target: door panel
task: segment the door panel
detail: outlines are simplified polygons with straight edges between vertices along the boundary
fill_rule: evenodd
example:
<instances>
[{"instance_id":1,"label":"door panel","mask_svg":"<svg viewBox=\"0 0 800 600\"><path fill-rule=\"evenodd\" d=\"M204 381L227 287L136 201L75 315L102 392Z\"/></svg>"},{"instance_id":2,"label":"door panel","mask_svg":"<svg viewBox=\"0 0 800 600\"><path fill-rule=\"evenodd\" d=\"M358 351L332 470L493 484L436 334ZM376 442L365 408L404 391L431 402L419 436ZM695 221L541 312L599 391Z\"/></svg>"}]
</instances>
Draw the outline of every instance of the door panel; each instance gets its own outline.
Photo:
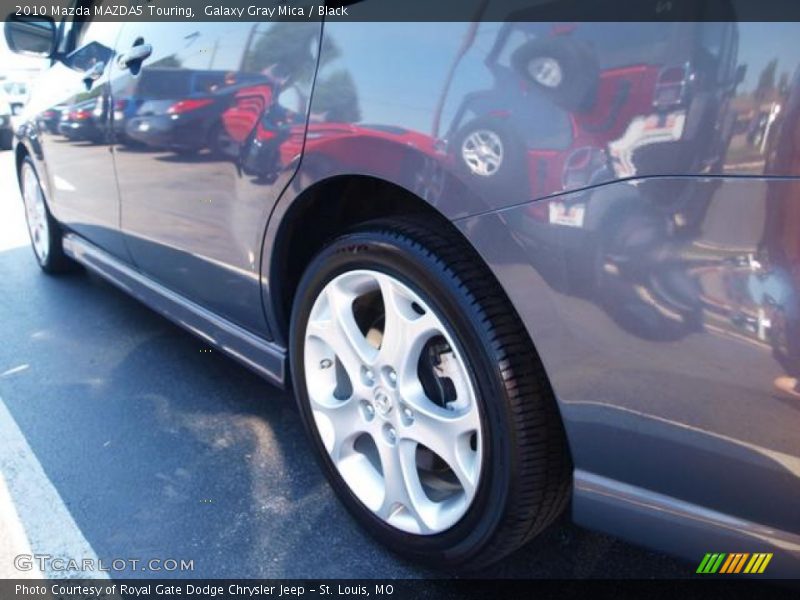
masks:
<instances>
[{"instance_id":1,"label":"door panel","mask_svg":"<svg viewBox=\"0 0 800 600\"><path fill-rule=\"evenodd\" d=\"M84 22L72 24L71 35L73 49L64 63L55 63L37 85L33 100L42 150L47 162L47 178L50 205L55 216L70 228L117 256L127 260L127 253L119 231L119 208L113 161L110 150L108 102L109 88L109 64L112 59L114 43L121 27L119 23Z\"/></svg>"},{"instance_id":2,"label":"door panel","mask_svg":"<svg viewBox=\"0 0 800 600\"><path fill-rule=\"evenodd\" d=\"M165 23L129 24L124 27L117 48L123 57L137 46L150 46L152 54L126 67L117 60L112 69L114 112L115 158L122 204L122 228L135 264L145 273L177 292L252 331L269 335L261 307L260 263L261 246L269 212L297 166L305 130L307 110L321 28L321 23Z\"/></svg>"}]
</instances>

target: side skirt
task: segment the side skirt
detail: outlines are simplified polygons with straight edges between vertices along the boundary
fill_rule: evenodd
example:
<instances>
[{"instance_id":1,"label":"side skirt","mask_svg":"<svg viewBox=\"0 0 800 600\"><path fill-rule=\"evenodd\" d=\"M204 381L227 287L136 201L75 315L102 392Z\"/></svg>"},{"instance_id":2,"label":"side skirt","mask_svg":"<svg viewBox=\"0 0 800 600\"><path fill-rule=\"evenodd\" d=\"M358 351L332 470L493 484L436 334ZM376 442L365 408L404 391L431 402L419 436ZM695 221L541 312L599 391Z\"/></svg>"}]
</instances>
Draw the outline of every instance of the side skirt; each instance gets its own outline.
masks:
<instances>
[{"instance_id":1,"label":"side skirt","mask_svg":"<svg viewBox=\"0 0 800 600\"><path fill-rule=\"evenodd\" d=\"M89 269L108 280L159 313L196 335L273 383L281 387L285 387L286 350L255 335L241 327L219 316L152 280L96 246L72 233L64 235L63 247L66 254Z\"/></svg>"},{"instance_id":2,"label":"side skirt","mask_svg":"<svg viewBox=\"0 0 800 600\"><path fill-rule=\"evenodd\" d=\"M575 523L664 552L683 557L692 562L687 565L687 577L692 576L706 553L775 553L761 578L796 578L800 568L800 535L772 528L711 510L661 494L577 469L574 476L573 516Z\"/></svg>"}]
</instances>

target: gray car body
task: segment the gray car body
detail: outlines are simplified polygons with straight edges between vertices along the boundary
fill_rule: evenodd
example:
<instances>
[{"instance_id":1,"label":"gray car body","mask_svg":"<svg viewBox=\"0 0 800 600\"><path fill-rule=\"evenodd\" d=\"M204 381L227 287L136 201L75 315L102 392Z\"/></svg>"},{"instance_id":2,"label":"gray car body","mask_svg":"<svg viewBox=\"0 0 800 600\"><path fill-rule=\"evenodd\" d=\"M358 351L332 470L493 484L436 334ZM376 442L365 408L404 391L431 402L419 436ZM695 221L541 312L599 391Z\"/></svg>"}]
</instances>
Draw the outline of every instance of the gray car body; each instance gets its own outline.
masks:
<instances>
[{"instance_id":1,"label":"gray car body","mask_svg":"<svg viewBox=\"0 0 800 600\"><path fill-rule=\"evenodd\" d=\"M33 156L54 215L68 230L64 247L69 254L279 385L286 384L287 322L293 284L312 252L349 219L410 211L442 215L474 246L504 289L536 345L557 398L575 468L572 516L576 522L699 562L706 552L775 552L767 575L797 576L800 570L800 400L775 388L776 377L797 376L800 299L800 126L800 23L523 24L310 22L306 23L94 23L76 39L76 50L98 42L108 67L87 91L82 71L55 63L43 77L54 82L35 91L18 134L17 156ZM39 116L53 106L77 104L93 94L104 96L104 109L90 116L105 133L101 140L69 140L46 128ZM503 170L487 177L473 172L464 158L465 139L477 129L492 131L504 146ZM568 95L536 84L524 66L543 47L560 57ZM180 123L202 108L210 138L182 145ZM136 74L119 66L115 58L143 40L154 49ZM209 83L173 83L192 71L204 73ZM134 143L119 133L147 121Z\"/></svg>"}]
</instances>

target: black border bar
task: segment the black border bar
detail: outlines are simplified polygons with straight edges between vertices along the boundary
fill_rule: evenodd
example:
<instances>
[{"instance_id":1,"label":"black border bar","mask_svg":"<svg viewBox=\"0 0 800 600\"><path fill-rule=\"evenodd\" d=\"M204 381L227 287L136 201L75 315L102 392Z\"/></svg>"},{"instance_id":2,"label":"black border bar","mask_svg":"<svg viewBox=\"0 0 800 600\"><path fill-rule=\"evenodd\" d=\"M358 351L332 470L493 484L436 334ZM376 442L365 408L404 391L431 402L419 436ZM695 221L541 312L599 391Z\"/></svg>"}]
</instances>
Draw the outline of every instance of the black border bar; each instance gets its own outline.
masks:
<instances>
[{"instance_id":1,"label":"black border bar","mask_svg":"<svg viewBox=\"0 0 800 600\"><path fill-rule=\"evenodd\" d=\"M57 18L77 16L102 21L303 21L324 19L332 21L371 22L390 22L527 21L562 22L711 21L800 21L800 1L796 0L0 0L0 15L45 16ZM79 9L77 13L64 10L71 7Z\"/></svg>"},{"instance_id":2,"label":"black border bar","mask_svg":"<svg viewBox=\"0 0 800 600\"><path fill-rule=\"evenodd\" d=\"M576 598L604 599L645 598L649 600L701 598L707 600L718 598L729 600L760 598L797 598L797 581L779 584L751 579L732 579L718 576L714 578L670 581L660 580L497 580L474 579L398 580L244 580L150 579L88 580L74 579L52 580L0 580L0 597L4 600L85 600L89 599L116 600L177 600L190 599L207 600L316 600L320 599L353 600L388 600L508 598L521 599L534 598L538 600Z\"/></svg>"}]
</instances>

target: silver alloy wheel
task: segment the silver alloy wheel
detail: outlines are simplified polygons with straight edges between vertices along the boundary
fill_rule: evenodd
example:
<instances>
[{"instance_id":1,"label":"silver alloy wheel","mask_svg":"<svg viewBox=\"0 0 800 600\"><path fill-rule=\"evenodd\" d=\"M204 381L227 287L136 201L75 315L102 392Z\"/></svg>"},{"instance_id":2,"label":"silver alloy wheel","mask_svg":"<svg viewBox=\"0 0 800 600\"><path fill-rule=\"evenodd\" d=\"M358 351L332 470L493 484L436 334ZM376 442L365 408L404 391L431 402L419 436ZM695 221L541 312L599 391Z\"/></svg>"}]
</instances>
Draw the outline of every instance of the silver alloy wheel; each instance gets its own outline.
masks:
<instances>
[{"instance_id":1,"label":"silver alloy wheel","mask_svg":"<svg viewBox=\"0 0 800 600\"><path fill-rule=\"evenodd\" d=\"M26 162L22 166L23 200L25 205L28 228L34 250L40 262L44 264L47 260L50 248L49 228L43 192L33 167Z\"/></svg>"},{"instance_id":2,"label":"silver alloy wheel","mask_svg":"<svg viewBox=\"0 0 800 600\"><path fill-rule=\"evenodd\" d=\"M480 129L472 132L463 140L461 148L462 158L472 173L486 177L496 174L502 163L504 150L502 140L498 134L488 129Z\"/></svg>"},{"instance_id":3,"label":"silver alloy wheel","mask_svg":"<svg viewBox=\"0 0 800 600\"><path fill-rule=\"evenodd\" d=\"M528 71L530 75L536 82L545 87L552 89L558 87L561 83L563 79L563 73L559 61L551 57L536 57L529 62L528 67Z\"/></svg>"},{"instance_id":4,"label":"silver alloy wheel","mask_svg":"<svg viewBox=\"0 0 800 600\"><path fill-rule=\"evenodd\" d=\"M427 535L450 529L466 512L474 499L479 480L482 460L482 432L477 398L467 366L442 320L421 297L397 279L385 273L369 270L357 270L344 273L329 282L314 302L304 334L305 381L316 427L335 467L356 497L386 523L406 532Z\"/></svg>"}]
</instances>

